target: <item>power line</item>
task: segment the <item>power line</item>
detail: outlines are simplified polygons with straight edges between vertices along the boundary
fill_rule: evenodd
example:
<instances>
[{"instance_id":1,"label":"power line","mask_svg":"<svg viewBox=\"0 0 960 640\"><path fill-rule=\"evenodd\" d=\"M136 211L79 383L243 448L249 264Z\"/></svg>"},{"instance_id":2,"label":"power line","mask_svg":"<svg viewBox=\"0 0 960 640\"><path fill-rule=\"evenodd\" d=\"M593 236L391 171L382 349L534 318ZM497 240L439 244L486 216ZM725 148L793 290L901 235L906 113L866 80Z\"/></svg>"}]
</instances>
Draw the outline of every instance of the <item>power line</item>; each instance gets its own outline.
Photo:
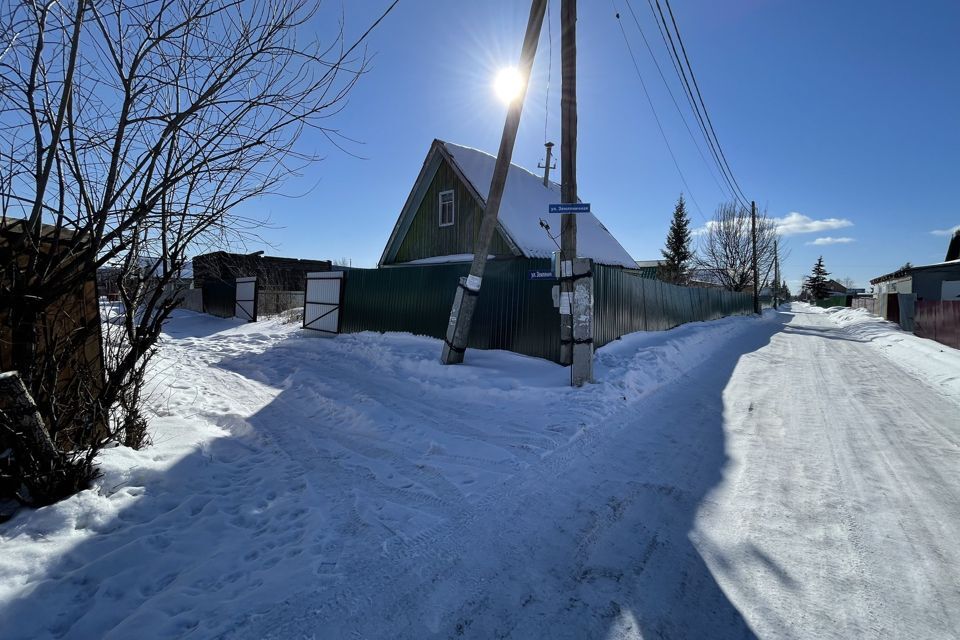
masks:
<instances>
[{"instance_id":1,"label":"power line","mask_svg":"<svg viewBox=\"0 0 960 640\"><path fill-rule=\"evenodd\" d=\"M681 169L663 128L650 95L647 89L641 73L635 56L631 47L618 12L617 11L616 17L625 43L642 89L651 109L659 130L683 184L691 198L701 218L706 222L706 218L703 213L692 191L689 186Z\"/></svg>"},{"instance_id":2,"label":"power line","mask_svg":"<svg viewBox=\"0 0 960 640\"><path fill-rule=\"evenodd\" d=\"M708 172L720 191L725 193L725 189L720 183L713 169L710 165L705 156L701 145L692 131L682 110L679 105L671 88L648 41L631 4L627 1L626 3L635 24L648 51L662 81L670 96L672 102L687 132L695 146L702 161Z\"/></svg>"},{"instance_id":3,"label":"power line","mask_svg":"<svg viewBox=\"0 0 960 640\"><path fill-rule=\"evenodd\" d=\"M734 199L744 208L749 208L744 197L730 171L729 166L725 161L719 148L719 141L715 139L715 131L711 137L712 128L708 128L705 111L705 106L695 96L679 53L674 42L673 35L662 11L659 0L647 0L662 39L673 64L676 73L684 88L688 103L693 111L704 138L707 142L715 162ZM679 31L676 38L679 42ZM630 0L625 0L628 5Z\"/></svg>"},{"instance_id":4,"label":"power line","mask_svg":"<svg viewBox=\"0 0 960 640\"><path fill-rule=\"evenodd\" d=\"M666 31L657 17L657 13L653 6L651 0L647 0L662 40L672 63L676 74L683 86L688 104L694 114L703 138L707 142L716 166L727 185L730 194L734 200L738 200L737 194L724 170L712 141L708 133L698 107L693 99L693 95L685 78L684 72L680 66L678 56L673 55L675 49L672 45L672 39L668 41L670 34ZM632 7L629 0L625 0L628 7Z\"/></svg>"},{"instance_id":5,"label":"power line","mask_svg":"<svg viewBox=\"0 0 960 640\"><path fill-rule=\"evenodd\" d=\"M683 53L684 58L699 99L711 131L712 132L723 161L741 196L745 197L737 182L724 154L718 138L717 137L703 99L684 45L670 4L670 0L664 0L670 14L671 20Z\"/></svg>"},{"instance_id":6,"label":"power line","mask_svg":"<svg viewBox=\"0 0 960 640\"><path fill-rule=\"evenodd\" d=\"M549 96L551 82L552 68L552 38L550 1L548 0L547 5L548 46L548 70L546 88L545 108L544 127L544 144L548 143L548 134L549 112L550 103Z\"/></svg>"}]
</instances>

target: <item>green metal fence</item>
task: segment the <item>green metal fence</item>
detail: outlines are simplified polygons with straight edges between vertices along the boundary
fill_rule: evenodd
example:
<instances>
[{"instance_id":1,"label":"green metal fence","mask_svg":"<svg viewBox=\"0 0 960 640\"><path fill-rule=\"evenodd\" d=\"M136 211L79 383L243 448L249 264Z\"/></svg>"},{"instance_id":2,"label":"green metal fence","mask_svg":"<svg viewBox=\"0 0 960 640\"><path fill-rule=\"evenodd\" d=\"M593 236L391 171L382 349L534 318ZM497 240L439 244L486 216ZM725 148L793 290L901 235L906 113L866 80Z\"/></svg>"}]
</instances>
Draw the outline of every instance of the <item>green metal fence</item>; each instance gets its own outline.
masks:
<instances>
[{"instance_id":1,"label":"green metal fence","mask_svg":"<svg viewBox=\"0 0 960 640\"><path fill-rule=\"evenodd\" d=\"M469 264L452 264L394 267L366 270L354 269L345 273L341 328L342 333L366 331L405 332L439 338L444 338L459 277L467 276ZM559 311L553 305L551 289L558 282L554 279L531 279L530 271L551 271L549 259L520 259L488 261L468 344L469 348L502 349L555 361L559 360ZM707 320L752 312L752 297L748 294L727 292L722 290L680 287L649 279L619 268L594 265L594 339L596 348L631 332L666 330L686 322Z\"/></svg>"},{"instance_id":2,"label":"green metal fence","mask_svg":"<svg viewBox=\"0 0 960 640\"><path fill-rule=\"evenodd\" d=\"M838 306L840 307L851 306L850 301L853 296L844 296L834 296L820 300L815 301L814 305L824 308L829 308Z\"/></svg>"},{"instance_id":3,"label":"green metal fence","mask_svg":"<svg viewBox=\"0 0 960 640\"><path fill-rule=\"evenodd\" d=\"M744 293L735 293L717 289L682 287L640 277L633 273L618 268L594 265L594 345L598 348L626 334L639 331L653 331L666 330L687 322L711 320L731 315L744 315L752 312L752 295Z\"/></svg>"},{"instance_id":4,"label":"green metal fence","mask_svg":"<svg viewBox=\"0 0 960 640\"><path fill-rule=\"evenodd\" d=\"M468 275L469 263L394 267L368 270L352 270L345 273L345 282L341 330L345 333L364 331L396 331L441 338L445 336L449 316L459 277ZM483 281L483 286L473 320L468 348L503 349L555 361L559 359L559 314L552 302L551 288L557 280L530 280L530 271L550 271L550 260L513 259L488 261Z\"/></svg>"}]
</instances>

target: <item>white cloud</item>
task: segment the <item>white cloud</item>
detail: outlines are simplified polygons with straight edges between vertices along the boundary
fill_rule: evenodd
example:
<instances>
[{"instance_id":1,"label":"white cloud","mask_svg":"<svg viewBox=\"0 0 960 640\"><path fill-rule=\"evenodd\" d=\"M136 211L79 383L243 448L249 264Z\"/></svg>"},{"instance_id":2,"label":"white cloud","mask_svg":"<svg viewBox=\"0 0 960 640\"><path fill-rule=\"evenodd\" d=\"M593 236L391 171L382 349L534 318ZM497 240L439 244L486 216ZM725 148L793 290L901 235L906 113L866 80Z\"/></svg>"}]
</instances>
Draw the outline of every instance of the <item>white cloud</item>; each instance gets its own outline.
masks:
<instances>
[{"instance_id":1,"label":"white cloud","mask_svg":"<svg viewBox=\"0 0 960 640\"><path fill-rule=\"evenodd\" d=\"M951 236L959 230L960 230L960 225L957 225L951 228L940 230L936 230L929 232L933 235L940 236Z\"/></svg>"},{"instance_id":2,"label":"white cloud","mask_svg":"<svg viewBox=\"0 0 960 640\"><path fill-rule=\"evenodd\" d=\"M817 220L801 214L797 212L791 212L782 218L774 218L780 232L784 236L808 233L816 233L853 226L852 222L846 219L832 218L828 218Z\"/></svg>"},{"instance_id":3,"label":"white cloud","mask_svg":"<svg viewBox=\"0 0 960 640\"><path fill-rule=\"evenodd\" d=\"M846 237L831 237L823 237L817 238L813 241L805 244L809 245L813 245L817 246L839 244L847 244L855 241L854 238Z\"/></svg>"}]
</instances>

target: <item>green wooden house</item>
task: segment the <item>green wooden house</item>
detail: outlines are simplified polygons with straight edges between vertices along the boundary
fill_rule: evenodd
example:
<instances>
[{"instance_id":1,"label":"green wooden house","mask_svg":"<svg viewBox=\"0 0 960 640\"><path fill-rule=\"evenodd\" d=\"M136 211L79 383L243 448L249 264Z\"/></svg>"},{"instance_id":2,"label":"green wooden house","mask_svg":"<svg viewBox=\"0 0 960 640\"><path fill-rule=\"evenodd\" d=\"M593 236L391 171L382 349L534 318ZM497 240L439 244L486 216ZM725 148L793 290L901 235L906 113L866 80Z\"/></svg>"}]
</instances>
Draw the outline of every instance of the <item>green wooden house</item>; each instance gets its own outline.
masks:
<instances>
[{"instance_id":1,"label":"green wooden house","mask_svg":"<svg viewBox=\"0 0 960 640\"><path fill-rule=\"evenodd\" d=\"M434 140L387 243L379 263L381 267L400 265L469 262L472 258L496 158L482 151L438 140ZM495 258L549 258L559 248L560 215L548 213L549 204L561 202L559 185L550 181L544 186L542 177L512 163L509 170L497 226L489 253ZM578 214L578 253L600 264L636 269L636 263L622 246L593 214Z\"/></svg>"}]
</instances>

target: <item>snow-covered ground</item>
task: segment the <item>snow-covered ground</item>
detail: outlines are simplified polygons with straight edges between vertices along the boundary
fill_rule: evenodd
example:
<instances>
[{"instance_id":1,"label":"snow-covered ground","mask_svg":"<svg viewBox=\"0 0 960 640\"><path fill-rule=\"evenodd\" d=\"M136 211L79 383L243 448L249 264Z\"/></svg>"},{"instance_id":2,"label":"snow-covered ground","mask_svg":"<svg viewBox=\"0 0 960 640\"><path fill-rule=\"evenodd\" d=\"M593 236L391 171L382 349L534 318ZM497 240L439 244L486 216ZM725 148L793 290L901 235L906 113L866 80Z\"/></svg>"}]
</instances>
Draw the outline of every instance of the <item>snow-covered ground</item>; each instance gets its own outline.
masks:
<instances>
[{"instance_id":1,"label":"snow-covered ground","mask_svg":"<svg viewBox=\"0 0 960 640\"><path fill-rule=\"evenodd\" d=\"M571 391L566 370L548 362L501 352L470 351L466 366L441 367L439 341L402 335L358 334L323 340L275 319L245 325L183 311L172 321L156 364L152 396L154 446L139 452L118 448L104 452L98 487L49 508L22 513L0 527L0 638L136 638L711 637L954 637L960 615L960 353L848 311L833 313L797 304L779 313L687 325L669 332L631 335L598 351L597 384Z\"/></svg>"}]
</instances>

